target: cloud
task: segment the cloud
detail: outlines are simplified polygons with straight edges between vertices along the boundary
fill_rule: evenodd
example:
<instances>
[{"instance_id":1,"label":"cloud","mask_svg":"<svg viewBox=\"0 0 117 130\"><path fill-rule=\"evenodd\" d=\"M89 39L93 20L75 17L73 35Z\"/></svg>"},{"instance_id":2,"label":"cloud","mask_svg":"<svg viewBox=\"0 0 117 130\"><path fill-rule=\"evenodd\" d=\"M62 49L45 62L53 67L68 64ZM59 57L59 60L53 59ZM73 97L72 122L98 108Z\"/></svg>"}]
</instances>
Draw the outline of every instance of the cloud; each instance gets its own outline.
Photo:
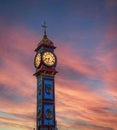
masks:
<instances>
[{"instance_id":1,"label":"cloud","mask_svg":"<svg viewBox=\"0 0 117 130\"><path fill-rule=\"evenodd\" d=\"M107 31L104 36L102 41L96 51L96 55L98 55L94 58L97 59L98 63L98 65L103 73L101 76L103 81L106 83L109 88L108 92L110 92L111 94L112 90L115 97L116 97L116 94L114 94L116 90L117 78L116 79L117 75L116 73L117 71L117 58L116 60L117 54L117 45L116 40L117 42L117 36L116 38L117 34L117 25L115 24L115 20L113 19L112 21L112 18L109 22L109 24L107 28Z\"/></svg>"},{"instance_id":2,"label":"cloud","mask_svg":"<svg viewBox=\"0 0 117 130\"><path fill-rule=\"evenodd\" d=\"M35 35L29 31L27 31L24 27L18 26L11 27L3 26L1 27L0 38L0 46L1 44L0 52L0 56L1 60L0 65L0 91L0 102L2 103L2 107L0 109L1 112L4 112L1 119L1 124L10 126L14 126L16 127L20 126L25 127L25 125L30 125L31 126L34 119L35 103L35 99L31 97L36 97L35 88L36 86L35 81L35 77L33 77L33 55L35 47L34 40L35 39L36 39ZM7 120L5 119L9 116L4 113L10 113L8 114L13 115L20 119L15 123L13 116L10 116ZM29 121L23 126L20 123L26 122L27 119ZM28 64L32 62L32 65ZM10 120L11 119L10 123L8 120ZM30 105L30 109L28 109L29 107ZM35 43L37 42L36 40Z\"/></svg>"},{"instance_id":3,"label":"cloud","mask_svg":"<svg viewBox=\"0 0 117 130\"><path fill-rule=\"evenodd\" d=\"M113 0L109 1L111 0L106 0L105 2L107 7L110 8L117 7L117 1L115 0Z\"/></svg>"},{"instance_id":4,"label":"cloud","mask_svg":"<svg viewBox=\"0 0 117 130\"><path fill-rule=\"evenodd\" d=\"M108 127L112 126L113 121L117 122L116 121L116 118L112 111L110 109L114 107L115 106L116 108L115 104L113 104L107 100L105 98L94 91L90 91L87 89L81 89L84 87L77 83L76 84L72 82L71 81L71 85L70 82L66 85L68 87L63 87L65 86L61 84L60 86L58 85L55 86L59 89L57 89L57 106L62 106L55 109L57 109L57 113L58 117L63 118L59 121L64 123L63 124L67 123L67 119L69 120L71 119L76 121L80 119L81 119L87 122L91 122L95 124L99 123L101 128L101 126L103 127L105 123L111 125L108 125ZM69 87L73 85L74 87L75 85L79 86L79 88L71 87L71 88ZM67 115L65 116L66 120L65 121L64 117L59 116L61 115L65 115L63 114ZM110 118L105 118L107 116ZM70 128L72 128L71 125ZM85 86L84 88L86 88Z\"/></svg>"},{"instance_id":5,"label":"cloud","mask_svg":"<svg viewBox=\"0 0 117 130\"><path fill-rule=\"evenodd\" d=\"M14 119L16 120L14 120L10 118L4 118L0 117L1 122L0 123L1 126L6 126L6 128L4 129L10 128L8 129L13 128L11 129L15 128L19 130L19 127L21 130L21 128L26 130L30 130L34 128L35 127L31 127L31 126L27 124L28 125L24 124L27 122L23 121L22 122L19 120Z\"/></svg>"},{"instance_id":6,"label":"cloud","mask_svg":"<svg viewBox=\"0 0 117 130\"><path fill-rule=\"evenodd\" d=\"M60 76L57 76L57 83L56 87L57 95L56 93L57 99L57 106L62 106L57 108L57 111L58 121L61 122L60 127L61 129L65 127L69 129L73 127L77 129L85 129L89 130L93 129L102 130L112 130L117 129L116 123L117 121L116 117L117 107L116 101L117 101L116 91L117 77L116 73L117 62L116 57L117 57L116 30L113 28L117 28L115 24L109 25L108 30L104 35L103 39L100 43L96 48L95 53L88 59L84 59L86 58L82 56L82 52L78 50L76 53L76 49L74 49L68 44L71 47L61 47L57 52L58 58L60 62L58 64L58 68L60 71ZM84 120L83 121L87 124L80 124L74 125L74 121ZM67 115L65 117L59 115L65 115L63 114ZM93 88L91 85L94 81ZM73 123L73 126L68 124L71 124ZM80 52L80 54L77 53ZM67 124L69 122L71 123Z\"/></svg>"}]
</instances>

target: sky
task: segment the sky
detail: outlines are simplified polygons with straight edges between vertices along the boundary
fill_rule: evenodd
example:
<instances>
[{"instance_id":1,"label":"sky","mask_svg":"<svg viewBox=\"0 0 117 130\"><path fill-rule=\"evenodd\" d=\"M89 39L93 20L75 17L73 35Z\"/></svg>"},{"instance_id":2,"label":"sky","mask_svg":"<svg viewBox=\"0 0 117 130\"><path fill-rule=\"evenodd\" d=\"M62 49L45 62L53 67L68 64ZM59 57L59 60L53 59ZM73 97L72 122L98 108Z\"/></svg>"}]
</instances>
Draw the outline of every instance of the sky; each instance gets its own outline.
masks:
<instances>
[{"instance_id":1,"label":"sky","mask_svg":"<svg viewBox=\"0 0 117 130\"><path fill-rule=\"evenodd\" d=\"M36 101L36 78L32 75L35 73L34 60L35 53L34 51L43 36L43 30L41 26L45 20L48 26L47 31L47 35L49 39L51 39L56 47L55 53L57 57L57 71L60 71L56 76L55 90L56 96L56 113L57 125L59 130L117 130L117 1L115 0L0 0L0 130L32 130L35 125Z\"/></svg>"}]
</instances>

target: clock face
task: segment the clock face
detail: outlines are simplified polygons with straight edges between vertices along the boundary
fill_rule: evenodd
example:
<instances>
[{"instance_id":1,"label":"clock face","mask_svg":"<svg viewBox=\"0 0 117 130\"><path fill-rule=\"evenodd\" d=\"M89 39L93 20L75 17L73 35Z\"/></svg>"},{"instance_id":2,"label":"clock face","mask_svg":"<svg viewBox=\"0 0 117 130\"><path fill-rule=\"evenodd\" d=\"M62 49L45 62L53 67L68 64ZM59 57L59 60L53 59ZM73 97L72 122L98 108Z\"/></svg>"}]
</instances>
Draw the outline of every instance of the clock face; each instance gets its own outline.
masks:
<instances>
[{"instance_id":1,"label":"clock face","mask_svg":"<svg viewBox=\"0 0 117 130\"><path fill-rule=\"evenodd\" d=\"M51 52L44 52L43 56L42 57L44 63L48 66L53 66L55 64L56 60L56 59L55 55Z\"/></svg>"},{"instance_id":2,"label":"clock face","mask_svg":"<svg viewBox=\"0 0 117 130\"><path fill-rule=\"evenodd\" d=\"M34 64L37 69L40 65L41 61L41 54L39 53L37 53L35 57Z\"/></svg>"}]
</instances>

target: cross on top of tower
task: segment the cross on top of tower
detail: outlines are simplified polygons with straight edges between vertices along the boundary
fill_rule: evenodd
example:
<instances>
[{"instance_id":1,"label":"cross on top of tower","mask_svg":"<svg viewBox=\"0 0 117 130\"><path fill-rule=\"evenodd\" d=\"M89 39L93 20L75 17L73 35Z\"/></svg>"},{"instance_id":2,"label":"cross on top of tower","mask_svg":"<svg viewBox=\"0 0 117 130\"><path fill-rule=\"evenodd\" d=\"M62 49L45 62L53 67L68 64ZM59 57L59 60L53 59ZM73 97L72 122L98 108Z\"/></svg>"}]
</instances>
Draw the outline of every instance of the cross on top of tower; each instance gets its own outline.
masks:
<instances>
[{"instance_id":1,"label":"cross on top of tower","mask_svg":"<svg viewBox=\"0 0 117 130\"><path fill-rule=\"evenodd\" d=\"M44 30L44 35L46 35L46 30L47 26L45 20L42 26L42 27Z\"/></svg>"}]
</instances>

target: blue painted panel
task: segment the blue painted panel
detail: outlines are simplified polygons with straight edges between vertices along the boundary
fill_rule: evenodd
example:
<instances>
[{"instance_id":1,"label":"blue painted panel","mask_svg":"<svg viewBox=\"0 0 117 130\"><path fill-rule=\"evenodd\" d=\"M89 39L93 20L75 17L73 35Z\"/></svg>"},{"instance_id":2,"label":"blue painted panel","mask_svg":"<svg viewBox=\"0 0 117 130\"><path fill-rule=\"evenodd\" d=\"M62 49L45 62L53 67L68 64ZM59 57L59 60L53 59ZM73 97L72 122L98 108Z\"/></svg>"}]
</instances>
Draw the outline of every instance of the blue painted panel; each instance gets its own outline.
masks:
<instances>
[{"instance_id":1,"label":"blue painted panel","mask_svg":"<svg viewBox=\"0 0 117 130\"><path fill-rule=\"evenodd\" d=\"M44 80L44 98L49 99L53 99L53 80Z\"/></svg>"},{"instance_id":2,"label":"blue painted panel","mask_svg":"<svg viewBox=\"0 0 117 130\"><path fill-rule=\"evenodd\" d=\"M42 106L38 106L37 113L37 118L38 122L37 120L39 126L40 125L42 124Z\"/></svg>"},{"instance_id":3,"label":"blue painted panel","mask_svg":"<svg viewBox=\"0 0 117 130\"><path fill-rule=\"evenodd\" d=\"M38 83L38 99L41 99L42 97L42 82L40 80Z\"/></svg>"},{"instance_id":4,"label":"blue painted panel","mask_svg":"<svg viewBox=\"0 0 117 130\"><path fill-rule=\"evenodd\" d=\"M44 124L47 125L54 125L54 118L53 105L44 105Z\"/></svg>"}]
</instances>

